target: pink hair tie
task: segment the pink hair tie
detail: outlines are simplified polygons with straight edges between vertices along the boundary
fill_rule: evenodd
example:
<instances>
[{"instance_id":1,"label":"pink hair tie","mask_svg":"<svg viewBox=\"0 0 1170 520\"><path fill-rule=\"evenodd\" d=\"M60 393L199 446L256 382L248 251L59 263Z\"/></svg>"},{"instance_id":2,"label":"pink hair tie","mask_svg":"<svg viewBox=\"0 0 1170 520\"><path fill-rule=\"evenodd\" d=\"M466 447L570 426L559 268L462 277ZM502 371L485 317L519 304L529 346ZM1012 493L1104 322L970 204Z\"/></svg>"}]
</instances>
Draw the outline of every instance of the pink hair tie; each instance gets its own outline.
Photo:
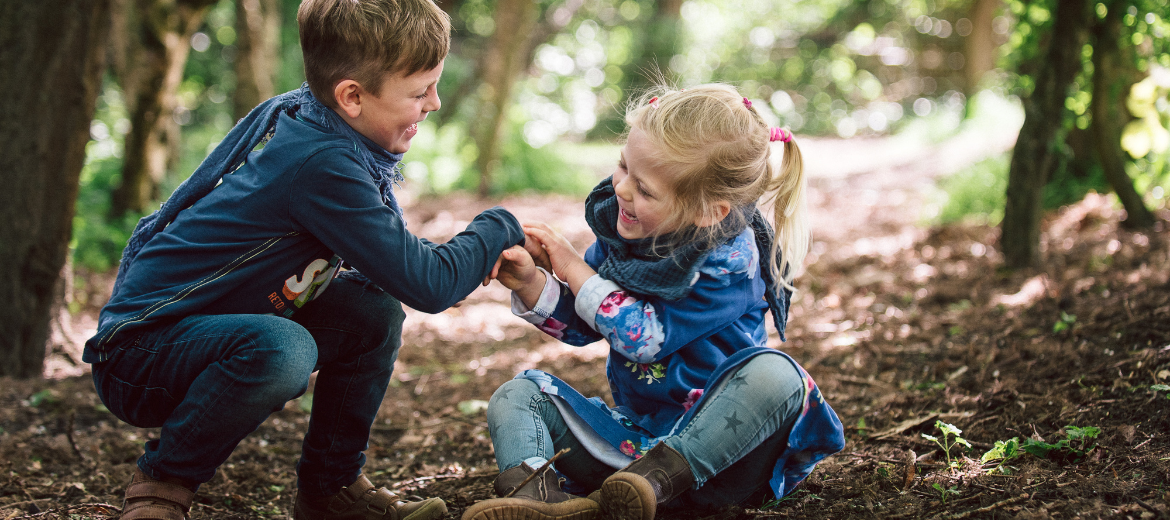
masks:
<instances>
[{"instance_id":1,"label":"pink hair tie","mask_svg":"<svg viewBox=\"0 0 1170 520\"><path fill-rule=\"evenodd\" d=\"M651 107L656 108L658 108L658 99L660 99L656 96L650 99L648 103Z\"/></svg>"},{"instance_id":2,"label":"pink hair tie","mask_svg":"<svg viewBox=\"0 0 1170 520\"><path fill-rule=\"evenodd\" d=\"M743 99L743 103L744 103L746 107L750 109L752 107L752 103L751 102L748 98L744 97Z\"/></svg>"},{"instance_id":3,"label":"pink hair tie","mask_svg":"<svg viewBox=\"0 0 1170 520\"><path fill-rule=\"evenodd\" d=\"M774 142L777 141L787 143L793 140L793 135L790 131L784 128L776 127L770 127L770 141Z\"/></svg>"}]
</instances>

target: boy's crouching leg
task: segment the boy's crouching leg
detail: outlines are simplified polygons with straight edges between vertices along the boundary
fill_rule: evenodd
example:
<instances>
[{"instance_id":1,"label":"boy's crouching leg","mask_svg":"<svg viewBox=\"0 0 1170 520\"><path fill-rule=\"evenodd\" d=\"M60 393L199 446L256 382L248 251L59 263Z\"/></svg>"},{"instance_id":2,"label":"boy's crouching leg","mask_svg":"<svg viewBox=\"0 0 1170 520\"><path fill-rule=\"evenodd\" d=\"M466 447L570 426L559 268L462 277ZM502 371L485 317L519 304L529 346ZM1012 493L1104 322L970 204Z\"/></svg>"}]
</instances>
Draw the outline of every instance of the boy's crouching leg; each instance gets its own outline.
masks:
<instances>
[{"instance_id":1,"label":"boy's crouching leg","mask_svg":"<svg viewBox=\"0 0 1170 520\"><path fill-rule=\"evenodd\" d=\"M385 488L376 488L364 475L360 475L356 481L332 496L319 499L313 499L298 493L294 506L294 520L432 520L443 516L448 511L445 504L440 498L432 498L419 501L403 501L396 495Z\"/></svg>"}]
</instances>

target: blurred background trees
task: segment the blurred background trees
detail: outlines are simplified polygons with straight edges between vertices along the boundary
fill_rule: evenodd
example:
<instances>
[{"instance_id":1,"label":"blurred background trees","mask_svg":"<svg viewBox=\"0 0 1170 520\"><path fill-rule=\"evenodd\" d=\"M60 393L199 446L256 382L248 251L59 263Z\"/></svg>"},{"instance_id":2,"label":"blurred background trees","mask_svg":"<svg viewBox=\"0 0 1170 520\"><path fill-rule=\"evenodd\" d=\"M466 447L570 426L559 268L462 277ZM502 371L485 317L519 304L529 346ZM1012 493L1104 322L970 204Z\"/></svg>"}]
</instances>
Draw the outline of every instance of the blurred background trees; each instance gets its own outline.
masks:
<instances>
[{"instance_id":1,"label":"blurred background trees","mask_svg":"<svg viewBox=\"0 0 1170 520\"><path fill-rule=\"evenodd\" d=\"M526 190L582 193L615 161L625 101L659 77L680 86L715 80L735 84L773 124L786 126L808 139L909 138L926 145L952 139L974 126L1020 135L1016 150L941 180L946 197L925 219L939 223L970 218L1001 226L1005 262L1015 267L1034 265L1040 217L1045 209L1077 201L1090 191L1115 192L1128 213L1126 224L1140 228L1154 225L1150 209L1165 206L1170 179L1167 92L1170 88L1170 25L1162 0L438 0L452 18L454 43L440 87L444 108L422 124L403 168L412 189L426 195L467 189L485 196ZM97 96L69 246L76 269L100 273L114 268L133 224L179 184L241 115L264 98L298 87L304 81L296 25L297 0L111 0L106 77Z\"/></svg>"}]
</instances>

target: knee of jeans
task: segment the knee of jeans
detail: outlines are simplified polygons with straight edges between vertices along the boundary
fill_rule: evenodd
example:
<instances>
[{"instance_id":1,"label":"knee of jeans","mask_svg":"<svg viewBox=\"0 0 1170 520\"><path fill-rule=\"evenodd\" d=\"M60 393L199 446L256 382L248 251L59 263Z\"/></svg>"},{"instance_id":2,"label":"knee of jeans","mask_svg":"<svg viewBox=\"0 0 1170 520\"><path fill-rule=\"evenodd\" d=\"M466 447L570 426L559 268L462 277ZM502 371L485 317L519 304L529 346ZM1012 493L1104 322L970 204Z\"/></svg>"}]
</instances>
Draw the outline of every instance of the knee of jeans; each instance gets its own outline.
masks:
<instances>
[{"instance_id":1,"label":"knee of jeans","mask_svg":"<svg viewBox=\"0 0 1170 520\"><path fill-rule=\"evenodd\" d=\"M507 408L518 407L528 409L533 398L542 395L538 385L533 381L526 379L512 379L499 387L490 398L487 413L489 424L498 424L508 412Z\"/></svg>"},{"instance_id":2,"label":"knee of jeans","mask_svg":"<svg viewBox=\"0 0 1170 520\"><path fill-rule=\"evenodd\" d=\"M373 348L388 346L389 355L394 355L400 345L400 339L405 318L405 313L400 302L392 296L374 286L363 287L363 292L352 310L354 319L358 320L358 326L364 333L366 342Z\"/></svg>"},{"instance_id":3,"label":"knee of jeans","mask_svg":"<svg viewBox=\"0 0 1170 520\"><path fill-rule=\"evenodd\" d=\"M742 377L751 383L749 387L755 395L784 401L794 397L803 398L804 384L800 371L785 357L778 355L760 355L753 358L740 368L736 377Z\"/></svg>"},{"instance_id":4,"label":"knee of jeans","mask_svg":"<svg viewBox=\"0 0 1170 520\"><path fill-rule=\"evenodd\" d=\"M251 353L246 362L253 366L254 372L259 379L254 400L281 404L304 393L317 361L317 349L312 337L306 330L297 326L297 329L287 331L269 345L259 346Z\"/></svg>"}]
</instances>

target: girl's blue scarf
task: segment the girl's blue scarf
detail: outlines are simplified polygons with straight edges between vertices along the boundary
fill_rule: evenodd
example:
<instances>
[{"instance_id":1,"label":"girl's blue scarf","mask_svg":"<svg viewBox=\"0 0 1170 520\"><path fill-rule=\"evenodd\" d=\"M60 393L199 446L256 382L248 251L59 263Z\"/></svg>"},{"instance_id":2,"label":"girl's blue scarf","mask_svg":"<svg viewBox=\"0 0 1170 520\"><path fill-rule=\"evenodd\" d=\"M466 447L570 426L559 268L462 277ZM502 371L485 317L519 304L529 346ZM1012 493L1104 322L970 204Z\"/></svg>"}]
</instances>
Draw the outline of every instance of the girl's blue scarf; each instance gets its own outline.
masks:
<instances>
[{"instance_id":1,"label":"girl's blue scarf","mask_svg":"<svg viewBox=\"0 0 1170 520\"><path fill-rule=\"evenodd\" d=\"M157 211L140 219L124 251L114 287L115 294L135 258L148 241L173 221L181 210L188 208L210 192L224 176L240 167L255 148L273 136L279 115L283 114L324 127L351 140L365 167L380 190L385 204L398 213L403 213L392 192L393 185L402 179L398 167L403 154L389 152L352 129L339 115L316 99L306 83L300 88L274 97L260 104L238 123L205 159L189 178L178 187Z\"/></svg>"},{"instance_id":2,"label":"girl's blue scarf","mask_svg":"<svg viewBox=\"0 0 1170 520\"><path fill-rule=\"evenodd\" d=\"M586 201L585 218L599 240L608 246L610 253L598 268L599 275L632 292L655 296L666 300L677 301L689 294L697 272L710 253L709 249L693 242L683 244L665 252L659 244L656 249L653 239L627 240L621 237L617 230L618 207L611 177L607 177L593 189ZM778 286L767 265L774 238L773 231L758 209L753 206L736 210L751 213L744 221L752 228L759 253L761 272L765 285L765 296L781 339L785 339L785 328L791 293L788 289ZM731 240L743 231L743 227L728 230L723 240ZM670 244L676 242L670 235L657 239L660 244Z\"/></svg>"}]
</instances>

